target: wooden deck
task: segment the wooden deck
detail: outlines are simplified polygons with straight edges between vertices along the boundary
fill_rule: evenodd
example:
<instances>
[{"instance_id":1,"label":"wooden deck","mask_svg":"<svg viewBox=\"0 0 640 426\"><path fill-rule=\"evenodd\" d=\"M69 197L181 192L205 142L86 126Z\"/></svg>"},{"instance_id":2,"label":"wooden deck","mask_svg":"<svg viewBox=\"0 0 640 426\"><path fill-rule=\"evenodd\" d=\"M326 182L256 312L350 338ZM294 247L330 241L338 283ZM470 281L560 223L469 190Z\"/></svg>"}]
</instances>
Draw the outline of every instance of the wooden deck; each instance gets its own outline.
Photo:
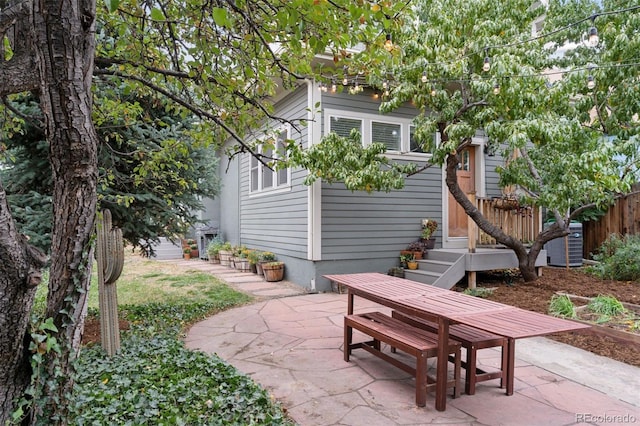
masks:
<instances>
[{"instance_id":1,"label":"wooden deck","mask_svg":"<svg viewBox=\"0 0 640 426\"><path fill-rule=\"evenodd\" d=\"M428 251L427 258L418 261L419 266L417 270L405 270L405 278L443 288L450 289L466 275L468 279L468 288L475 288L476 282L476 272L485 271L518 268L518 260L513 250L504 248L484 248L480 247L472 253L466 248L454 249L434 249ZM537 259L535 266L539 268L547 265L547 253L543 249Z\"/></svg>"}]
</instances>

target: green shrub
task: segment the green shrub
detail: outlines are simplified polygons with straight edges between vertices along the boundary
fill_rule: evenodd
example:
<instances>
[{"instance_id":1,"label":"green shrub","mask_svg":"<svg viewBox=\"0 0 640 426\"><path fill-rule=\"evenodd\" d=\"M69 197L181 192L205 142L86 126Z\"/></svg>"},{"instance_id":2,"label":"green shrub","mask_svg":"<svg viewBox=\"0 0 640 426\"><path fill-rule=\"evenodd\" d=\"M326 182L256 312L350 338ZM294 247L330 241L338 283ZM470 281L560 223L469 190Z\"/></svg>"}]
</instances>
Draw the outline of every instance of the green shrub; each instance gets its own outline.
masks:
<instances>
[{"instance_id":1,"label":"green shrub","mask_svg":"<svg viewBox=\"0 0 640 426\"><path fill-rule=\"evenodd\" d=\"M600 321L606 321L613 317L624 313L625 309L622 303L614 297L605 295L599 295L590 301L587 306L590 311L595 313L601 315L599 322Z\"/></svg>"},{"instance_id":2,"label":"green shrub","mask_svg":"<svg viewBox=\"0 0 640 426\"><path fill-rule=\"evenodd\" d=\"M70 409L72 415L69 424L86 425L126 424L139 425L277 425L291 424L277 404L273 403L269 395L249 378L216 356L186 349L178 338L168 333L159 333L152 338L129 332L122 341L122 351L117 356L109 357L97 346L83 350L77 365L76 383Z\"/></svg>"},{"instance_id":3,"label":"green shrub","mask_svg":"<svg viewBox=\"0 0 640 426\"><path fill-rule=\"evenodd\" d=\"M575 318L576 316L575 306L574 305L567 295L554 295L551 299L549 306L549 313L554 316L562 317L567 318Z\"/></svg>"},{"instance_id":4,"label":"green shrub","mask_svg":"<svg viewBox=\"0 0 640 426\"><path fill-rule=\"evenodd\" d=\"M588 267L587 271L601 278L624 281L640 281L640 235L627 235L623 237L614 234L602 244L597 253L593 257L599 264Z\"/></svg>"},{"instance_id":5,"label":"green shrub","mask_svg":"<svg viewBox=\"0 0 640 426\"><path fill-rule=\"evenodd\" d=\"M130 331L123 333L121 351L111 358L98 345L82 348L76 366L75 385L70 408L70 424L83 425L121 424L146 425L292 425L278 404L252 380L216 356L186 349L180 335L185 326L246 299L241 293L237 298L226 296L219 301L172 303L153 303L145 305L128 305L120 307L120 316L129 320L132 325Z\"/></svg>"}]
</instances>

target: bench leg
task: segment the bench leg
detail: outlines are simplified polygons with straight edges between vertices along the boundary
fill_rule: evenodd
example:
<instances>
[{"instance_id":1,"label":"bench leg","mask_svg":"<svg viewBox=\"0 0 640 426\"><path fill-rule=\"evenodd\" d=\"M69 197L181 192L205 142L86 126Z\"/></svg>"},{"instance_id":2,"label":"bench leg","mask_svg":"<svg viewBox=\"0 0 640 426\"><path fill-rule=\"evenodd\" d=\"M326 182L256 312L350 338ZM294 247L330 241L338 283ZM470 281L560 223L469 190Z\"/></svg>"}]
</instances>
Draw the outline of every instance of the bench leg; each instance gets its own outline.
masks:
<instances>
[{"instance_id":1,"label":"bench leg","mask_svg":"<svg viewBox=\"0 0 640 426\"><path fill-rule=\"evenodd\" d=\"M426 406L427 382L427 355L423 352L419 352L416 357L417 358L416 367L416 374L415 378L416 382L416 405L422 407Z\"/></svg>"},{"instance_id":2,"label":"bench leg","mask_svg":"<svg viewBox=\"0 0 640 426\"><path fill-rule=\"evenodd\" d=\"M454 365L454 392L453 397L454 399L460 396L461 378L460 376L461 372L461 347L458 348L455 354Z\"/></svg>"}]
</instances>

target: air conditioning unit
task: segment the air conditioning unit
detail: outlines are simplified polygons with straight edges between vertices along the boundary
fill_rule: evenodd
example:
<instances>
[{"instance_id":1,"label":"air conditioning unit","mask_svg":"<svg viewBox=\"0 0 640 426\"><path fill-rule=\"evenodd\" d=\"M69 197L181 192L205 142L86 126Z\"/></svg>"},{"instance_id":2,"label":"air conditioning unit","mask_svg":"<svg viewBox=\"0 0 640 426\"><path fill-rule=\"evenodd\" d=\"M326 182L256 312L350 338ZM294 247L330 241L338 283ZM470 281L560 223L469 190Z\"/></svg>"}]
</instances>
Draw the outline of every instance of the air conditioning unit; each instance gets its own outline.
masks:
<instances>
[{"instance_id":1,"label":"air conditioning unit","mask_svg":"<svg viewBox=\"0 0 640 426\"><path fill-rule=\"evenodd\" d=\"M571 222L569 229L570 233L567 237L559 238L553 240L546 243L544 247L547 252L547 263L552 266L559 266L580 267L583 263L583 239L582 224L578 222Z\"/></svg>"}]
</instances>

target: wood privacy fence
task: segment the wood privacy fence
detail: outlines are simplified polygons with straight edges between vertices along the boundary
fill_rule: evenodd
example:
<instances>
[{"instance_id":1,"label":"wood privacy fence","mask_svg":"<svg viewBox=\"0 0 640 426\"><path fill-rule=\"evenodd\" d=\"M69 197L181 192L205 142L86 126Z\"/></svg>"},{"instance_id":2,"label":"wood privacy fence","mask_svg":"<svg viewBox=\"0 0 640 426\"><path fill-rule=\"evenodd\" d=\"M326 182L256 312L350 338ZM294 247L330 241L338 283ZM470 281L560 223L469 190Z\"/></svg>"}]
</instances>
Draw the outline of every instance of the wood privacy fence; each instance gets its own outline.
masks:
<instances>
[{"instance_id":1,"label":"wood privacy fence","mask_svg":"<svg viewBox=\"0 0 640 426\"><path fill-rule=\"evenodd\" d=\"M583 257L587 259L592 258L591 253L596 252L603 242L612 234L618 234L622 235L633 234L640 234L640 184L635 184L631 193L623 197L618 199L614 205L610 207L606 214L598 220L594 221L588 221L583 223Z\"/></svg>"}]
</instances>

